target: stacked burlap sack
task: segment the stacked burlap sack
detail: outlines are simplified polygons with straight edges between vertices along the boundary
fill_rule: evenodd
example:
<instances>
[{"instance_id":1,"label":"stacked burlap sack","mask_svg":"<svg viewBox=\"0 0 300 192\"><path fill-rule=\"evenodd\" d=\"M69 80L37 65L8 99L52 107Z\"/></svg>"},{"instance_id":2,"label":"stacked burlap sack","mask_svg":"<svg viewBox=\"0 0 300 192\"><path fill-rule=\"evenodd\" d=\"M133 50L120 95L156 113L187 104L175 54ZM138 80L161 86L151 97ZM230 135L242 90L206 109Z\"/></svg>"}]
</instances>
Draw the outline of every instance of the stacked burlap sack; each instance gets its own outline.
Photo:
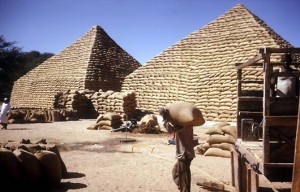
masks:
<instances>
[{"instance_id":1,"label":"stacked burlap sack","mask_svg":"<svg viewBox=\"0 0 300 192\"><path fill-rule=\"evenodd\" d=\"M196 152L199 154L206 156L213 156L229 158L231 157L231 152L230 152L233 148L235 143L237 134L236 130L236 126L231 125L228 123L217 123L211 127L210 126L206 132L209 135L205 143L203 143L196 147Z\"/></svg>"},{"instance_id":2,"label":"stacked burlap sack","mask_svg":"<svg viewBox=\"0 0 300 192\"><path fill-rule=\"evenodd\" d=\"M84 118L89 118L96 117L100 114L104 114L108 112L115 112L123 116L130 118L134 117L137 104L136 103L135 94L133 91L127 92L118 92L110 90L106 91L98 90L100 91L96 91L85 89L87 90L69 90L65 92L58 92L55 96L54 108L72 110L76 110L79 117Z\"/></svg>"},{"instance_id":3,"label":"stacked burlap sack","mask_svg":"<svg viewBox=\"0 0 300 192\"><path fill-rule=\"evenodd\" d=\"M0 150L0 179L4 184L8 184L8 187L20 186L24 185L24 187L29 186L43 186L49 188L53 188L57 187L60 183L62 178L66 177L67 173L67 169L61 157L58 149L55 144L48 144L44 139L40 141L35 143L31 143L30 140L24 140L24 139L20 142L9 142L1 145Z\"/></svg>"},{"instance_id":4,"label":"stacked burlap sack","mask_svg":"<svg viewBox=\"0 0 300 192\"><path fill-rule=\"evenodd\" d=\"M96 93L97 97L92 98L97 102L93 102L96 110L99 114L104 114L108 112L113 111L123 116L125 115L125 113L128 118L133 118L135 113L136 105L135 93L133 92L119 92L109 91L103 92L102 90L98 90L100 91Z\"/></svg>"},{"instance_id":5,"label":"stacked burlap sack","mask_svg":"<svg viewBox=\"0 0 300 192\"><path fill-rule=\"evenodd\" d=\"M43 123L47 122L64 121L71 121L78 120L77 112L73 110L61 109L13 109L10 111L9 118L9 123L13 124L14 123Z\"/></svg>"},{"instance_id":6,"label":"stacked burlap sack","mask_svg":"<svg viewBox=\"0 0 300 192\"><path fill-rule=\"evenodd\" d=\"M115 129L120 127L123 123L121 115L118 114L113 112L109 112L102 115L101 113L96 120L96 122L88 126L87 129L94 130L101 130L99 129L110 130Z\"/></svg>"}]
</instances>

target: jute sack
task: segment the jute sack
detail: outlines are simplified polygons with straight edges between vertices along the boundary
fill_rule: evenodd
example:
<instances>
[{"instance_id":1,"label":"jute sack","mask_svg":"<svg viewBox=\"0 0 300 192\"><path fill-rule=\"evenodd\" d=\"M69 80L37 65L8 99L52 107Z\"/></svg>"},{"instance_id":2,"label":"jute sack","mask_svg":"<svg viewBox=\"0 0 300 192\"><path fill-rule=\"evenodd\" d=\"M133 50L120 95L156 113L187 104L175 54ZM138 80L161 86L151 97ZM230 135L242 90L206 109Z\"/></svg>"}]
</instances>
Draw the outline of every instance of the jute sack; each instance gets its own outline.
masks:
<instances>
[{"instance_id":1,"label":"jute sack","mask_svg":"<svg viewBox=\"0 0 300 192\"><path fill-rule=\"evenodd\" d=\"M12 151L9 150L4 148L0 148L0 174L1 184L2 182L4 183L8 182L11 183L18 182L22 181L23 177L23 174L21 170L21 166L19 161Z\"/></svg>"},{"instance_id":2,"label":"jute sack","mask_svg":"<svg viewBox=\"0 0 300 192\"><path fill-rule=\"evenodd\" d=\"M235 138L232 136L228 134L221 135L217 134L213 134L215 135L210 135L207 140L208 143L211 144L227 143L229 143L234 144L235 142Z\"/></svg>"},{"instance_id":3,"label":"jute sack","mask_svg":"<svg viewBox=\"0 0 300 192\"><path fill-rule=\"evenodd\" d=\"M123 123L120 119L117 119L113 120L102 120L97 123L98 127L105 126L109 126L115 128L119 128Z\"/></svg>"},{"instance_id":4,"label":"jute sack","mask_svg":"<svg viewBox=\"0 0 300 192\"><path fill-rule=\"evenodd\" d=\"M237 136L237 127L235 126L228 125L226 126L221 127L221 130L225 133L230 135L236 138Z\"/></svg>"},{"instance_id":5,"label":"jute sack","mask_svg":"<svg viewBox=\"0 0 300 192\"><path fill-rule=\"evenodd\" d=\"M38 144L24 144L23 146L27 147L26 148L25 150L29 151L29 152L34 154L35 153L40 150L45 150L46 148L45 146ZM21 148L19 147L23 145L21 145L17 148Z\"/></svg>"},{"instance_id":6,"label":"jute sack","mask_svg":"<svg viewBox=\"0 0 300 192\"><path fill-rule=\"evenodd\" d=\"M48 186L52 188L56 187L60 184L62 176L61 173L61 165L59 159L55 153L50 151L44 150L40 150L42 151L39 151L34 154L40 162L42 170L42 178L44 183Z\"/></svg>"},{"instance_id":7,"label":"jute sack","mask_svg":"<svg viewBox=\"0 0 300 192\"><path fill-rule=\"evenodd\" d=\"M207 150L208 149L210 148L210 144L206 142L201 144L200 145L195 147L194 150L197 154L203 155Z\"/></svg>"},{"instance_id":8,"label":"jute sack","mask_svg":"<svg viewBox=\"0 0 300 192\"><path fill-rule=\"evenodd\" d=\"M98 129L105 130L110 130L114 129L110 126L104 125L100 126L99 125Z\"/></svg>"},{"instance_id":9,"label":"jute sack","mask_svg":"<svg viewBox=\"0 0 300 192\"><path fill-rule=\"evenodd\" d=\"M6 143L4 146L5 148L10 150L13 151L18 148L18 147L20 144L21 143L14 141L13 141Z\"/></svg>"},{"instance_id":10,"label":"jute sack","mask_svg":"<svg viewBox=\"0 0 300 192\"><path fill-rule=\"evenodd\" d=\"M56 154L60 162L61 167L61 171L62 175L63 178L67 176L67 169L65 164L62 158L61 157L60 153L57 146L54 144L47 144L46 146L46 150L53 152Z\"/></svg>"},{"instance_id":11,"label":"jute sack","mask_svg":"<svg viewBox=\"0 0 300 192\"><path fill-rule=\"evenodd\" d=\"M199 126L204 124L206 122L205 121L200 110L195 106L190 103L184 102L173 102L175 103L168 104L166 107L166 108L169 112L170 116L170 121L175 124L177 124L183 126L191 125L194 126Z\"/></svg>"},{"instance_id":12,"label":"jute sack","mask_svg":"<svg viewBox=\"0 0 300 192\"><path fill-rule=\"evenodd\" d=\"M219 148L209 148L204 154L204 156L212 156L221 157L230 158L231 156L231 152L227 150L223 150Z\"/></svg>"},{"instance_id":13,"label":"jute sack","mask_svg":"<svg viewBox=\"0 0 300 192\"><path fill-rule=\"evenodd\" d=\"M217 123L210 127L208 129L205 133L210 135L213 134L224 134L224 133L221 129L221 127L229 125L228 123L220 122L222 123Z\"/></svg>"},{"instance_id":14,"label":"jute sack","mask_svg":"<svg viewBox=\"0 0 300 192\"><path fill-rule=\"evenodd\" d=\"M204 133L209 135L218 134L222 135L225 133L219 128L213 127L209 127L211 128L208 128L206 132Z\"/></svg>"},{"instance_id":15,"label":"jute sack","mask_svg":"<svg viewBox=\"0 0 300 192\"><path fill-rule=\"evenodd\" d=\"M230 143L222 143L218 144L213 144L209 146L212 148L219 148L223 150L228 150L229 151L233 149L234 147L234 145Z\"/></svg>"},{"instance_id":16,"label":"jute sack","mask_svg":"<svg viewBox=\"0 0 300 192\"><path fill-rule=\"evenodd\" d=\"M87 128L87 129L92 130L97 130L99 126L98 123L96 124L90 124Z\"/></svg>"},{"instance_id":17,"label":"jute sack","mask_svg":"<svg viewBox=\"0 0 300 192\"><path fill-rule=\"evenodd\" d=\"M109 120L113 121L114 120L119 120L123 118L119 115L119 114L111 112L109 112L104 114L103 113L101 120ZM99 116L97 119L98 122L98 118L100 118Z\"/></svg>"},{"instance_id":18,"label":"jute sack","mask_svg":"<svg viewBox=\"0 0 300 192\"><path fill-rule=\"evenodd\" d=\"M31 153L22 149L17 149L13 152L15 156L16 156L20 163L24 171L24 176L27 182L28 181L34 183L38 183L41 178L42 174L41 166L38 159Z\"/></svg>"}]
</instances>

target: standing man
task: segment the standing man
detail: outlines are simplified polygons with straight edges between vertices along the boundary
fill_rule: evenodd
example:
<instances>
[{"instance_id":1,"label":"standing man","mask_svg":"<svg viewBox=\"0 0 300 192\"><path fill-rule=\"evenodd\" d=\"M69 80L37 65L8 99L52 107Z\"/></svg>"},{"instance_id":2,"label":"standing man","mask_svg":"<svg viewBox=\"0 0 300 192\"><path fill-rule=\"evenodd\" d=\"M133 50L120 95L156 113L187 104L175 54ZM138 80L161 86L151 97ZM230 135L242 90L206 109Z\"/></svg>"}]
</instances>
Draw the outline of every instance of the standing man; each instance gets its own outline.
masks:
<instances>
[{"instance_id":1,"label":"standing man","mask_svg":"<svg viewBox=\"0 0 300 192\"><path fill-rule=\"evenodd\" d=\"M173 168L172 173L173 179L176 184L181 192L190 192L191 186L191 173L190 168L191 162L195 156L193 138L193 123L182 125L175 120L170 113L170 109L166 108L161 108L159 111L159 115L162 117L164 126L169 133L175 133L176 156L177 161ZM203 125L205 122L201 114L200 120Z\"/></svg>"},{"instance_id":2,"label":"standing man","mask_svg":"<svg viewBox=\"0 0 300 192\"><path fill-rule=\"evenodd\" d=\"M11 106L8 98L4 98L4 101L1 107L0 116L0 123L1 123L3 127L0 129L7 129L8 117L8 116L10 112Z\"/></svg>"}]
</instances>

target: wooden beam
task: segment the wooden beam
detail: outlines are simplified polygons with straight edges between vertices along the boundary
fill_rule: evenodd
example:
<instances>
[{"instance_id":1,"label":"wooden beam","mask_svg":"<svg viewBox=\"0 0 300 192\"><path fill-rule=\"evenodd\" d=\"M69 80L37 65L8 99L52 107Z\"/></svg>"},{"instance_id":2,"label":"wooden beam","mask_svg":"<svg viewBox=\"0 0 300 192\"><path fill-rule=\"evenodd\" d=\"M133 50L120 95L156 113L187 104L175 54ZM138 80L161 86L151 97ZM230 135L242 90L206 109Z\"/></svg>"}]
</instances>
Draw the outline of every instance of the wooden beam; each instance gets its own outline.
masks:
<instances>
[{"instance_id":1,"label":"wooden beam","mask_svg":"<svg viewBox=\"0 0 300 192\"><path fill-rule=\"evenodd\" d=\"M263 172L263 167L260 161L247 149L238 141L236 141L235 144L235 148L236 150L240 155L243 158L252 166L253 170L257 172L258 174L262 174Z\"/></svg>"},{"instance_id":2,"label":"wooden beam","mask_svg":"<svg viewBox=\"0 0 300 192\"><path fill-rule=\"evenodd\" d=\"M250 66L257 67L262 67L263 66L263 62L256 62L258 63L254 63ZM271 62L270 64L273 66L281 66L284 64L281 62ZM291 67L292 66L298 67L300 64L300 63L293 63L295 62L291 63ZM239 66L240 65L244 63L236 63L235 66Z\"/></svg>"},{"instance_id":3,"label":"wooden beam","mask_svg":"<svg viewBox=\"0 0 300 192\"><path fill-rule=\"evenodd\" d=\"M293 73L287 72L275 72L271 73L272 77L300 77L300 72L291 72Z\"/></svg>"},{"instance_id":4,"label":"wooden beam","mask_svg":"<svg viewBox=\"0 0 300 192\"><path fill-rule=\"evenodd\" d=\"M235 187L236 192L242 192L241 189L241 180L240 182L241 174L241 166L239 153L236 152L238 151L232 150L231 153L231 159L232 181L232 186Z\"/></svg>"},{"instance_id":5,"label":"wooden beam","mask_svg":"<svg viewBox=\"0 0 300 192\"><path fill-rule=\"evenodd\" d=\"M265 125L268 126L296 126L297 124L297 116L265 116Z\"/></svg>"},{"instance_id":6,"label":"wooden beam","mask_svg":"<svg viewBox=\"0 0 300 192\"><path fill-rule=\"evenodd\" d=\"M263 53L264 65L264 75L263 98L263 117L269 116L270 114L270 83L271 77L270 72L273 71L272 67L270 64L270 54ZM269 126L265 123L268 122L264 120L263 123L263 136L262 134L263 140L263 162L265 163L269 163L270 161L270 139ZM264 169L264 174L267 174L265 170Z\"/></svg>"},{"instance_id":7,"label":"wooden beam","mask_svg":"<svg viewBox=\"0 0 300 192\"><path fill-rule=\"evenodd\" d=\"M267 167L293 167L293 163L265 163L264 166Z\"/></svg>"},{"instance_id":8,"label":"wooden beam","mask_svg":"<svg viewBox=\"0 0 300 192\"><path fill-rule=\"evenodd\" d=\"M294 162L293 172L292 181L292 192L300 192L300 120L300 104L298 107L298 119L296 133L295 145Z\"/></svg>"},{"instance_id":9,"label":"wooden beam","mask_svg":"<svg viewBox=\"0 0 300 192\"><path fill-rule=\"evenodd\" d=\"M253 81L247 81L243 80L239 82L247 84L248 83L252 83L263 84L263 81L255 81L251 80Z\"/></svg>"},{"instance_id":10,"label":"wooden beam","mask_svg":"<svg viewBox=\"0 0 300 192\"><path fill-rule=\"evenodd\" d=\"M279 53L300 53L300 48L261 48L260 50L259 48L259 53L264 54Z\"/></svg>"},{"instance_id":11,"label":"wooden beam","mask_svg":"<svg viewBox=\"0 0 300 192\"><path fill-rule=\"evenodd\" d=\"M237 69L242 69L243 68L251 65L262 59L262 55L256 55L255 57L246 62L239 65L235 66L235 69L239 70Z\"/></svg>"},{"instance_id":12,"label":"wooden beam","mask_svg":"<svg viewBox=\"0 0 300 192\"><path fill-rule=\"evenodd\" d=\"M254 172L250 165L248 164L246 164L247 172L247 192L256 192L258 191L259 181L258 174Z\"/></svg>"}]
</instances>

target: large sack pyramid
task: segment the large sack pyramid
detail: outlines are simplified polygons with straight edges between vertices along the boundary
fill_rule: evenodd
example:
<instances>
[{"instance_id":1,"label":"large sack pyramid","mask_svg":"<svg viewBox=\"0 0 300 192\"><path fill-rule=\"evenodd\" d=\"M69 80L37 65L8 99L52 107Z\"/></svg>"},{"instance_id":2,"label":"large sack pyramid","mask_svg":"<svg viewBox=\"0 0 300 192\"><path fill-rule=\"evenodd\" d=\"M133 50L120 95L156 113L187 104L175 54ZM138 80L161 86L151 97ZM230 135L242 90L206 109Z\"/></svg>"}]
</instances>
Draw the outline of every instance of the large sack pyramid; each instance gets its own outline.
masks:
<instances>
[{"instance_id":1,"label":"large sack pyramid","mask_svg":"<svg viewBox=\"0 0 300 192\"><path fill-rule=\"evenodd\" d=\"M241 4L237 4L236 6L214 21L195 31L147 62L147 63L125 78L122 88L125 91L134 90L136 94L137 108L148 111L157 112L160 107L168 103L181 100L193 103L202 111L206 120L221 121L236 121L236 86L237 88L235 64L245 62L254 57L257 53L259 48L268 47L280 48L293 46L277 34L264 22L252 13ZM261 78L261 71L255 70L247 72L254 78Z\"/></svg>"},{"instance_id":2,"label":"large sack pyramid","mask_svg":"<svg viewBox=\"0 0 300 192\"><path fill-rule=\"evenodd\" d=\"M113 40L109 36L100 26L94 26L92 29L74 43L56 55L50 58L28 73L19 79L14 84L11 99L12 106L18 108L53 108L54 96L58 92L64 92L68 90L83 90L87 89L97 91L101 89L104 91L110 90L117 91L121 91L121 86L125 77L139 67L141 64L126 52Z\"/></svg>"}]
</instances>

